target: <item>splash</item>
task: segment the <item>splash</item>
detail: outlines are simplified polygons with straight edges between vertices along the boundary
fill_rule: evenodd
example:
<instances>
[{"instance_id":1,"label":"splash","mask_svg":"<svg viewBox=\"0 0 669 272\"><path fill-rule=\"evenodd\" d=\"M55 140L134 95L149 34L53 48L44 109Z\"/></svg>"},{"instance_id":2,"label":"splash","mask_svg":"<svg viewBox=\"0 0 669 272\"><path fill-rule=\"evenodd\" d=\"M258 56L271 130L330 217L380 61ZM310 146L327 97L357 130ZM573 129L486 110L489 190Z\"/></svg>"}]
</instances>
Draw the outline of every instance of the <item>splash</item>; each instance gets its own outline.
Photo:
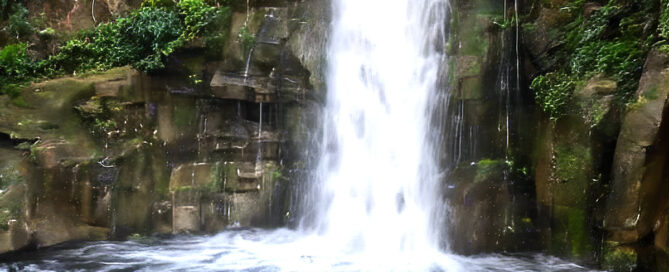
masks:
<instances>
[{"instance_id":1,"label":"splash","mask_svg":"<svg viewBox=\"0 0 669 272\"><path fill-rule=\"evenodd\" d=\"M330 245L342 251L360 255L374 270L397 269L404 265L411 270L429 269L439 252L445 207L439 196L439 176L436 153L436 144L430 136L432 104L438 100L440 67L446 63L444 53L446 12L448 5L447 1L429 0L414 1L408 0L336 0L333 7L333 29L329 51L328 98L325 113L326 122L319 175L320 186L316 186L321 200L315 221L304 223L303 228L313 228L329 240ZM373 10L384 11L370 16ZM392 260L401 260L399 265Z\"/></svg>"}]
</instances>

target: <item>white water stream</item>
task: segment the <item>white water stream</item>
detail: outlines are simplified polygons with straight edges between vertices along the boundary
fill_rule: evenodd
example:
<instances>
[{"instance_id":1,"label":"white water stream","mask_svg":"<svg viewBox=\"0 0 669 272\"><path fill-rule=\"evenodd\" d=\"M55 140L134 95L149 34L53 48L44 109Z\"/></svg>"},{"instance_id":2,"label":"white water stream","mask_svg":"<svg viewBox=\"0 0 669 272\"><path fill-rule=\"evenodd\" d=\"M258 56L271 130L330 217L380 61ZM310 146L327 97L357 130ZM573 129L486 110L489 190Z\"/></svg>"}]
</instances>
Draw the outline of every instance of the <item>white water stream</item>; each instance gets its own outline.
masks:
<instances>
[{"instance_id":1,"label":"white water stream","mask_svg":"<svg viewBox=\"0 0 669 272\"><path fill-rule=\"evenodd\" d=\"M370 267L382 270L399 270L428 268L436 263L443 224L438 224L439 215L444 216L444 205L438 196L438 167L433 151L436 145L429 141L430 102L435 101L439 67L446 57L433 46L443 44L446 0L335 0L334 4L333 27L329 49L328 97L326 109L326 122L322 161L318 171L322 184L319 198L324 200L318 211L317 224L319 233L330 240L333 246L345 252L360 254Z\"/></svg>"}]
</instances>

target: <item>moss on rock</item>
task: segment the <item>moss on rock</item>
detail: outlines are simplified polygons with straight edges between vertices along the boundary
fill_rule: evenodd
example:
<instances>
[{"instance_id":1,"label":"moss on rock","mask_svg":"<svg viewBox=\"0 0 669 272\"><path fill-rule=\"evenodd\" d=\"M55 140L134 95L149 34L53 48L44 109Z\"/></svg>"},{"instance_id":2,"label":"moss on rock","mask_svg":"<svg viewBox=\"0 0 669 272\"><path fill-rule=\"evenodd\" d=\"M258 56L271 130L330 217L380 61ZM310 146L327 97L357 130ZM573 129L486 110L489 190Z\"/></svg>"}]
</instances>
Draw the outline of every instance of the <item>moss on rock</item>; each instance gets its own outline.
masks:
<instances>
[{"instance_id":1,"label":"moss on rock","mask_svg":"<svg viewBox=\"0 0 669 272\"><path fill-rule=\"evenodd\" d=\"M602 267L608 271L615 272L629 272L633 271L637 268L638 258L638 254L633 248L624 246L615 246L608 243L605 247L604 252L602 263Z\"/></svg>"}]
</instances>

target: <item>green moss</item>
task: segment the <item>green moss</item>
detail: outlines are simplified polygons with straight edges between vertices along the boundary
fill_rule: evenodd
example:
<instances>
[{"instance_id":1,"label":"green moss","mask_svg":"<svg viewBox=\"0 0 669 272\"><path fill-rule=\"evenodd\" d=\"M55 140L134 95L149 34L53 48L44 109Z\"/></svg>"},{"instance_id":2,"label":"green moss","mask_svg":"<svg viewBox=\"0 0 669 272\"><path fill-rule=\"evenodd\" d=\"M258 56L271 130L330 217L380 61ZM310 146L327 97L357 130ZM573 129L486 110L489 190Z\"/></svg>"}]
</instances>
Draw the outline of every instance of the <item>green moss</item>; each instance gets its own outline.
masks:
<instances>
[{"instance_id":1,"label":"green moss","mask_svg":"<svg viewBox=\"0 0 669 272\"><path fill-rule=\"evenodd\" d=\"M476 174L474 178L474 182L479 182L484 181L488 179L493 176L495 176L499 174L505 169L506 165L504 161L500 160L483 159L477 162Z\"/></svg>"},{"instance_id":2,"label":"green moss","mask_svg":"<svg viewBox=\"0 0 669 272\"><path fill-rule=\"evenodd\" d=\"M537 24L535 23L524 23L520 26L522 30L522 32L528 33L526 32L532 32L536 31L537 27Z\"/></svg>"},{"instance_id":3,"label":"green moss","mask_svg":"<svg viewBox=\"0 0 669 272\"><path fill-rule=\"evenodd\" d=\"M642 96L647 99L650 100L654 100L658 98L658 87L656 86L654 86L643 92Z\"/></svg>"},{"instance_id":4,"label":"green moss","mask_svg":"<svg viewBox=\"0 0 669 272\"><path fill-rule=\"evenodd\" d=\"M584 210L557 205L553 207L553 225L552 229L550 250L554 254L569 256L575 258L586 258L593 253L593 246L589 239L590 235L589 226L586 221L587 215Z\"/></svg>"},{"instance_id":5,"label":"green moss","mask_svg":"<svg viewBox=\"0 0 669 272\"><path fill-rule=\"evenodd\" d=\"M187 128L196 123L197 121L197 110L196 106L188 101L182 101L186 103L180 103L176 104L173 108L173 124L178 128Z\"/></svg>"},{"instance_id":6,"label":"green moss","mask_svg":"<svg viewBox=\"0 0 669 272\"><path fill-rule=\"evenodd\" d=\"M555 162L555 174L557 179L561 182L567 182L579 180L587 176L591 162L591 156L589 148L576 144L569 144L567 145L559 145L556 149L554 154Z\"/></svg>"},{"instance_id":7,"label":"green moss","mask_svg":"<svg viewBox=\"0 0 669 272\"><path fill-rule=\"evenodd\" d=\"M607 112L606 108L600 103L602 102L596 101L592 106L592 118L590 126L594 127L600 124L604 118Z\"/></svg>"},{"instance_id":8,"label":"green moss","mask_svg":"<svg viewBox=\"0 0 669 272\"><path fill-rule=\"evenodd\" d=\"M634 271L637 266L637 254L634 249L626 247L616 247L612 245L606 245L604 254L602 262L602 267L608 271L615 272L625 272Z\"/></svg>"},{"instance_id":9,"label":"green moss","mask_svg":"<svg viewBox=\"0 0 669 272\"><path fill-rule=\"evenodd\" d=\"M218 193L223 191L224 190L225 172L225 166L227 165L222 165L221 163L217 163L211 166L209 178L210 182L208 186L209 191L213 193Z\"/></svg>"},{"instance_id":10,"label":"green moss","mask_svg":"<svg viewBox=\"0 0 669 272\"><path fill-rule=\"evenodd\" d=\"M225 188L224 188L226 192L234 192L238 190L239 188L239 179L237 173L237 165L233 163L227 163L225 164L224 165L224 183Z\"/></svg>"},{"instance_id":11,"label":"green moss","mask_svg":"<svg viewBox=\"0 0 669 272\"><path fill-rule=\"evenodd\" d=\"M587 230L588 226L585 219L586 215L582 210L574 209L570 209L568 213L568 233L570 237L571 251L571 256L578 257L584 257L591 252L591 247L587 240L589 236L586 230Z\"/></svg>"},{"instance_id":12,"label":"green moss","mask_svg":"<svg viewBox=\"0 0 669 272\"><path fill-rule=\"evenodd\" d=\"M640 108L648 102L648 98L647 100L646 97L642 96L639 96L636 101L631 102L626 105L626 110L628 111L632 111Z\"/></svg>"}]
</instances>

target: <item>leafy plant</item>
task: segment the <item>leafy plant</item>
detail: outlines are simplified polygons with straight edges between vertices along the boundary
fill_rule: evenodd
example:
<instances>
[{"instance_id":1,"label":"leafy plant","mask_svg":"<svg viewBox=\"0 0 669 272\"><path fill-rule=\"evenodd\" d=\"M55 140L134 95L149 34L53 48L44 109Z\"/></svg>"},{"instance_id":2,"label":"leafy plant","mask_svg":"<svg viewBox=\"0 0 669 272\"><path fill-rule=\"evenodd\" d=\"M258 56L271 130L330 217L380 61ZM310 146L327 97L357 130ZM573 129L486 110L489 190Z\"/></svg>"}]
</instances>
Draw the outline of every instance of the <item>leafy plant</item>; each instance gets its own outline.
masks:
<instances>
[{"instance_id":1,"label":"leafy plant","mask_svg":"<svg viewBox=\"0 0 669 272\"><path fill-rule=\"evenodd\" d=\"M16 5L20 5L19 1L17 0L0 0L0 20L3 20L8 18L11 13L14 6Z\"/></svg>"},{"instance_id":2,"label":"leafy plant","mask_svg":"<svg viewBox=\"0 0 669 272\"><path fill-rule=\"evenodd\" d=\"M200 34L207 25L209 25L216 15L217 9L208 5L200 0L182 0L177 5L180 16L182 16L184 22L185 30L183 33L184 39L191 40Z\"/></svg>"},{"instance_id":3,"label":"leafy plant","mask_svg":"<svg viewBox=\"0 0 669 272\"><path fill-rule=\"evenodd\" d=\"M15 4L11 6L12 12L8 19L7 29L11 35L15 36L17 40L18 39L25 36L29 35L33 32L33 28L30 24L28 20L28 11L23 5Z\"/></svg>"},{"instance_id":4,"label":"leafy plant","mask_svg":"<svg viewBox=\"0 0 669 272\"><path fill-rule=\"evenodd\" d=\"M141 7L161 8L166 8L171 9L176 7L176 2L172 0L144 0L141 5Z\"/></svg>"},{"instance_id":5,"label":"leafy plant","mask_svg":"<svg viewBox=\"0 0 669 272\"><path fill-rule=\"evenodd\" d=\"M17 97L19 94L19 90L23 82L25 82L31 79L34 72L35 62L27 55L27 45L23 43L19 43L6 46L0 50L0 94L7 94L13 97Z\"/></svg>"},{"instance_id":6,"label":"leafy plant","mask_svg":"<svg viewBox=\"0 0 669 272\"><path fill-rule=\"evenodd\" d=\"M543 110L549 114L551 120L557 120L566 113L566 107L573 95L575 84L571 77L565 73L553 72L536 77L532 82L530 87L535 93L535 98L537 103Z\"/></svg>"},{"instance_id":7,"label":"leafy plant","mask_svg":"<svg viewBox=\"0 0 669 272\"><path fill-rule=\"evenodd\" d=\"M565 45L558 54L558 66L554 71L539 77L533 80L531 87L536 93L537 101L554 121L566 113L566 105L571 97L575 87L574 82L584 81L596 75L601 75L618 81L616 95L618 104L624 104L628 102L638 87L638 82L641 75L644 59L652 43L653 37L643 33L643 26L650 20L648 16L647 5L631 6L622 1L611 1L600 9L594 12L586 19L583 14L584 1L570 1L567 7L561 8L572 14L572 19L561 28L565 38ZM669 25L669 15L665 15L666 20ZM669 0L661 0L666 4ZM668 27L665 33L669 33Z\"/></svg>"},{"instance_id":8,"label":"leafy plant","mask_svg":"<svg viewBox=\"0 0 669 272\"><path fill-rule=\"evenodd\" d=\"M146 71L152 71L163 67L162 56L167 55L173 51L174 41L181 35L183 28L177 14L166 9L160 8L145 7L133 12L128 18L121 18L111 23L104 24L91 31L81 33L79 37L68 41L65 45L60 47L59 53L51 57L44 62L44 73L48 75L53 71L57 74L64 73L81 72L92 69L102 70L130 64L139 69Z\"/></svg>"},{"instance_id":9,"label":"leafy plant","mask_svg":"<svg viewBox=\"0 0 669 272\"><path fill-rule=\"evenodd\" d=\"M41 61L34 61L28 57L26 45L21 43L7 46L0 51L0 93L18 96L18 88L27 82L43 77L52 77L64 74L81 73L88 71L104 70L125 65L131 65L140 70L150 72L164 67L164 58L197 37L204 37L206 42L221 46L225 39L230 18L230 11L228 7L213 7L203 0L182 0L177 3L171 0L148 0L143 2L142 7L134 11L128 16L79 33L59 47L57 53ZM24 18L28 11L24 9L12 16ZM6 8L6 3L12 3L11 0L0 0L0 8ZM17 33L23 31L17 26Z\"/></svg>"},{"instance_id":10,"label":"leafy plant","mask_svg":"<svg viewBox=\"0 0 669 272\"><path fill-rule=\"evenodd\" d=\"M255 36L249 32L249 31L246 25L242 26L239 32L239 41L241 42L243 50L246 56L247 53L248 54L255 43Z\"/></svg>"}]
</instances>

